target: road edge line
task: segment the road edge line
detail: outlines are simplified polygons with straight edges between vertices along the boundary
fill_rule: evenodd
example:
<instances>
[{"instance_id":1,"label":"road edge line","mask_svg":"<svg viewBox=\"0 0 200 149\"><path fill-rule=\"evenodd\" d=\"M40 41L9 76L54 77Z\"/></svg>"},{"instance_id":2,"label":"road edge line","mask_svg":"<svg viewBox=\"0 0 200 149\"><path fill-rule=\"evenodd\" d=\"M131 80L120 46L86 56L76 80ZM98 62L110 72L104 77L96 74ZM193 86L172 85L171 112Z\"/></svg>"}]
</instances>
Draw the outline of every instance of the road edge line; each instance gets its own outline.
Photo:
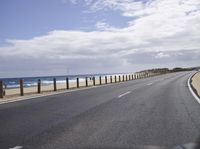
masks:
<instances>
[{"instance_id":1,"label":"road edge line","mask_svg":"<svg viewBox=\"0 0 200 149\"><path fill-rule=\"evenodd\" d=\"M192 88L191 83L191 79L194 75L198 73L197 71L195 74L193 74L189 77L187 82L189 90L198 103L200 104L200 97L199 99L198 95L196 95L196 94Z\"/></svg>"}]
</instances>

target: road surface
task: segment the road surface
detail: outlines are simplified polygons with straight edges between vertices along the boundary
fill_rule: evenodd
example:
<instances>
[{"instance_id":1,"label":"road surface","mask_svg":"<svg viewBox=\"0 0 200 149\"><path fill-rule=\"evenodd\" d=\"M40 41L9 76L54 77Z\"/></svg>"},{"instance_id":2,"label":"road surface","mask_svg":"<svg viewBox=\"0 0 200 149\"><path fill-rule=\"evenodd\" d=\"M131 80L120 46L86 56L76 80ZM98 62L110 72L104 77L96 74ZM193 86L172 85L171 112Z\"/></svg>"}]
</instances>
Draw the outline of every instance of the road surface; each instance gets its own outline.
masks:
<instances>
[{"instance_id":1,"label":"road surface","mask_svg":"<svg viewBox=\"0 0 200 149\"><path fill-rule=\"evenodd\" d=\"M187 86L187 80L192 72L180 72L148 78L120 83L82 90L44 97L0 105L0 149L18 148L29 149L42 149L95 148L138 148L156 146L166 147L169 148L181 144L196 142L200 134L200 106L190 93Z\"/></svg>"}]
</instances>

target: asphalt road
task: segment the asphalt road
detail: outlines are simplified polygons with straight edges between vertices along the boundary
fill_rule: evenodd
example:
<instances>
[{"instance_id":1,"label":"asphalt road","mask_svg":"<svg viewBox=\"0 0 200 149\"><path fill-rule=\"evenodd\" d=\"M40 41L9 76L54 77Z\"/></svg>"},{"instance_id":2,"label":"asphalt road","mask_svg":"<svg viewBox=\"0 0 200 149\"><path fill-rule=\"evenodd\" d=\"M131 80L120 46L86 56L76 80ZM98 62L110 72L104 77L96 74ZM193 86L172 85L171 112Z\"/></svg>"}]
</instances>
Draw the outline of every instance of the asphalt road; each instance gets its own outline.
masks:
<instances>
[{"instance_id":1,"label":"asphalt road","mask_svg":"<svg viewBox=\"0 0 200 149\"><path fill-rule=\"evenodd\" d=\"M0 105L0 149L6 149L13 148L17 146L21 146L25 149L44 149L93 148L140 148L156 146L166 147L169 148L181 144L196 142L200 134L200 106L190 93L187 86L187 80L192 72L182 72L159 76L109 85L66 93L11 103Z\"/></svg>"}]
</instances>

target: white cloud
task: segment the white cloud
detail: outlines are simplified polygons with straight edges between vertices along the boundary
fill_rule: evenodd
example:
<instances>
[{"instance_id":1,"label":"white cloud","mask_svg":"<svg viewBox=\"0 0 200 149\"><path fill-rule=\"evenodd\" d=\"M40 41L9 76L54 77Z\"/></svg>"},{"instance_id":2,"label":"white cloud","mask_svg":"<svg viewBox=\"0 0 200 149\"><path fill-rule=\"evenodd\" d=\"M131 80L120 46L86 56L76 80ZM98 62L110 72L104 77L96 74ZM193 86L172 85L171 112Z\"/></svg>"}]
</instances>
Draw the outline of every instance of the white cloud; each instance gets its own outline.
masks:
<instances>
[{"instance_id":1,"label":"white cloud","mask_svg":"<svg viewBox=\"0 0 200 149\"><path fill-rule=\"evenodd\" d=\"M154 57L160 59L165 58L169 58L171 56L167 54L162 53L164 52L158 52L160 53L156 53L158 54Z\"/></svg>"},{"instance_id":2,"label":"white cloud","mask_svg":"<svg viewBox=\"0 0 200 149\"><path fill-rule=\"evenodd\" d=\"M98 30L105 31L117 31L118 29L109 25L109 24L103 21L98 21L95 25L95 26Z\"/></svg>"},{"instance_id":3,"label":"white cloud","mask_svg":"<svg viewBox=\"0 0 200 149\"><path fill-rule=\"evenodd\" d=\"M139 52L160 52L153 58L166 58L170 55L162 52L179 51L185 51L192 50L190 51L200 52L200 0L155 0L144 3L138 1L126 0L83 0L92 12L108 9L117 10L121 11L121 14L126 17L133 17L132 21L128 22L128 26L124 28L116 28L111 26L104 21L100 21L95 24L97 29L96 31L85 32L83 31L65 31L57 30L50 32L46 35L33 38L29 40L8 40L9 46L0 47L0 57L19 56L17 57L25 56L33 59L44 58L42 59L61 61L68 63L64 60L68 59L76 63L77 59L82 60L84 65L84 60L89 59L94 65L96 61L100 67L107 63L106 60L113 58L118 60L118 67L130 64L130 56L128 61L126 58L129 55L135 54ZM109 61L110 65L117 63L116 61ZM72 3L78 3L78 0L73 0Z\"/></svg>"}]
</instances>

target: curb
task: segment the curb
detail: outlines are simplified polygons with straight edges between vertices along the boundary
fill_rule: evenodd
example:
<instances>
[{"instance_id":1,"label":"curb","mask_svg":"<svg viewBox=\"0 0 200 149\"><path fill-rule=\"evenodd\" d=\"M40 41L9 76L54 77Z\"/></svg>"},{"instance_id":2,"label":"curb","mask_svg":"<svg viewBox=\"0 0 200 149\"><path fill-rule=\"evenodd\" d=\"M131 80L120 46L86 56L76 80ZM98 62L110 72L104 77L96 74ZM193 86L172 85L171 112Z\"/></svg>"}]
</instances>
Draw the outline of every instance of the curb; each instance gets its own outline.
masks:
<instances>
[{"instance_id":1,"label":"curb","mask_svg":"<svg viewBox=\"0 0 200 149\"><path fill-rule=\"evenodd\" d=\"M198 103L200 104L200 99L195 91L195 90L192 85L191 82L191 78L196 74L200 72L196 72L196 73L191 75L188 80L187 82L189 90Z\"/></svg>"}]
</instances>

